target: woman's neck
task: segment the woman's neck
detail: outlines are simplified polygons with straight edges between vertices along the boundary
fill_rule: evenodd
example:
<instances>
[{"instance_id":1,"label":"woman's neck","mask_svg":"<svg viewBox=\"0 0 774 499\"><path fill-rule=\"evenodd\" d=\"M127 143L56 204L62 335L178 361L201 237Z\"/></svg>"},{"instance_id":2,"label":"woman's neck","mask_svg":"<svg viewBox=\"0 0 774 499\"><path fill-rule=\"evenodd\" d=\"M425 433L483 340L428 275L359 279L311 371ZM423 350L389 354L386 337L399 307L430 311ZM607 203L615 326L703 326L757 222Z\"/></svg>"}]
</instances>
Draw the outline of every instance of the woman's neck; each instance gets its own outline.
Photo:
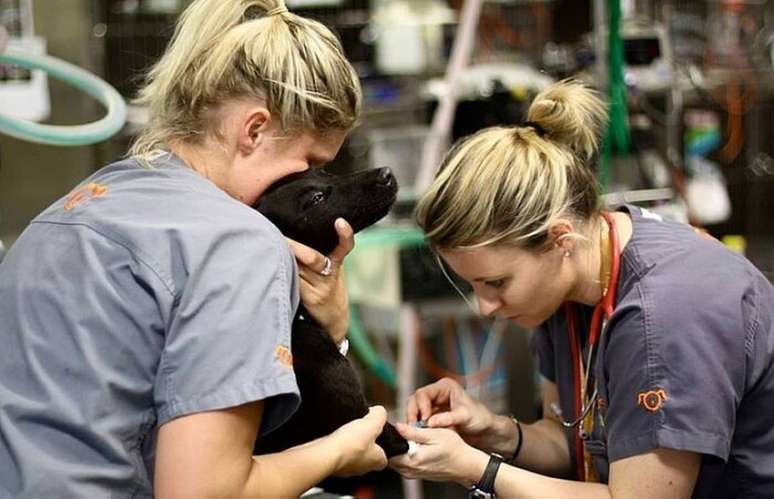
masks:
<instances>
[{"instance_id":1,"label":"woman's neck","mask_svg":"<svg viewBox=\"0 0 774 499\"><path fill-rule=\"evenodd\" d=\"M182 159L190 168L220 187L222 187L224 176L228 168L228 161L224 150L222 153L220 147L214 147L210 144L190 144L176 141L169 144L170 151Z\"/></svg>"},{"instance_id":2,"label":"woman's neck","mask_svg":"<svg viewBox=\"0 0 774 499\"><path fill-rule=\"evenodd\" d=\"M577 266L576 283L569 295L568 300L591 306L596 305L602 299L605 288L611 276L610 269L613 257L611 243L614 231L618 241L619 257L632 233L632 226L630 217L626 213L618 212L609 213L615 224L609 227L609 232L605 238L605 230L607 223L601 215L592 223L589 233L590 244L586 250L579 253L576 258Z\"/></svg>"}]
</instances>

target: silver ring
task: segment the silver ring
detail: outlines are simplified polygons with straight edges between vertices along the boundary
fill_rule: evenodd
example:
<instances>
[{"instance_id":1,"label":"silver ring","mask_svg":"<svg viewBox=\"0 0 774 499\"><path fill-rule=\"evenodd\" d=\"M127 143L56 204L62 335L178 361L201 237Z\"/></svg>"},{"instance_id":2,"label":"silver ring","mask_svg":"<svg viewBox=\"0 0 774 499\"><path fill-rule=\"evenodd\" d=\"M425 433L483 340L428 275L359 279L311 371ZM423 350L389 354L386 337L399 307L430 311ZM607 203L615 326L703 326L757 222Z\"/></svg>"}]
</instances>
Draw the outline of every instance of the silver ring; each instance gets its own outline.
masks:
<instances>
[{"instance_id":1,"label":"silver ring","mask_svg":"<svg viewBox=\"0 0 774 499\"><path fill-rule=\"evenodd\" d=\"M332 274L333 270L333 265L332 261L329 257L325 256L324 258L325 260L325 264L322 270L319 271L319 274L323 276L329 276Z\"/></svg>"}]
</instances>

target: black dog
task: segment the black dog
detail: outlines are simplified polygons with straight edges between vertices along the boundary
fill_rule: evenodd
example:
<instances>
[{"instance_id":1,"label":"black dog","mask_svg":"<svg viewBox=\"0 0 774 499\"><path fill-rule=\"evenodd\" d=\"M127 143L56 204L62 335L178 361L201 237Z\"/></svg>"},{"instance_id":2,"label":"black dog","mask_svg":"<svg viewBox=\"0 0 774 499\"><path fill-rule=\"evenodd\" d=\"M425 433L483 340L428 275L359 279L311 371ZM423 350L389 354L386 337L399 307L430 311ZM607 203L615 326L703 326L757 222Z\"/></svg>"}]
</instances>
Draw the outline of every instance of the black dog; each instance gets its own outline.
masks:
<instances>
[{"instance_id":1,"label":"black dog","mask_svg":"<svg viewBox=\"0 0 774 499\"><path fill-rule=\"evenodd\" d=\"M334 227L335 220L340 217L348 221L356 232L376 222L387 214L396 198L397 183L389 168L380 168L348 175L332 175L318 169L288 176L272 186L254 206L280 229L284 235L311 247L326 255L338 244L338 236ZM352 365L339 351L327 332L300 306L293 323L291 339L294 369L302 399L300 407L290 420L277 429L259 439L255 447L255 454L275 452L327 435L345 423L366 415L368 411L362 389ZM387 423L377 441L388 457L406 453L409 445L392 425Z\"/></svg>"}]
</instances>

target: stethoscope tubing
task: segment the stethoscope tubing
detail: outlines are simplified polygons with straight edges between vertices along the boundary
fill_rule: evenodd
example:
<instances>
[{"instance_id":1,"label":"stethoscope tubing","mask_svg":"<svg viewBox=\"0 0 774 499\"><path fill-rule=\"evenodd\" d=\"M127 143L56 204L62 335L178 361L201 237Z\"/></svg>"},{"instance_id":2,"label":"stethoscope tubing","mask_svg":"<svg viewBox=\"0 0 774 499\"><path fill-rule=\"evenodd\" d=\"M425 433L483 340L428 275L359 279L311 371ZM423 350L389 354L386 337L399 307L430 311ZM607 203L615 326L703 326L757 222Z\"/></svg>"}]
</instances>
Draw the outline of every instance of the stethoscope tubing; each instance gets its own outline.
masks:
<instances>
[{"instance_id":1,"label":"stethoscope tubing","mask_svg":"<svg viewBox=\"0 0 774 499\"><path fill-rule=\"evenodd\" d=\"M611 278L607 293L596 307L592 319L592 326L589 332L589 349L585 367L586 377L585 386L576 388L581 391L581 398L590 390L589 381L591 377L588 372L593 368L592 364L597 344L599 340L604 333L609 319L612 315L615 306L617 295L617 288L620 269L620 248L614 221L610 215L603 213L602 215L606 222L610 225L611 243L613 247L611 262ZM578 417L569 421L560 416L560 422L564 428L572 428L578 426L586 417L596 403L598 396L598 388L595 382L593 392L587 404L581 403L580 413ZM601 314L599 329L593 328L594 321L596 314ZM568 328L570 327L568 317Z\"/></svg>"}]
</instances>

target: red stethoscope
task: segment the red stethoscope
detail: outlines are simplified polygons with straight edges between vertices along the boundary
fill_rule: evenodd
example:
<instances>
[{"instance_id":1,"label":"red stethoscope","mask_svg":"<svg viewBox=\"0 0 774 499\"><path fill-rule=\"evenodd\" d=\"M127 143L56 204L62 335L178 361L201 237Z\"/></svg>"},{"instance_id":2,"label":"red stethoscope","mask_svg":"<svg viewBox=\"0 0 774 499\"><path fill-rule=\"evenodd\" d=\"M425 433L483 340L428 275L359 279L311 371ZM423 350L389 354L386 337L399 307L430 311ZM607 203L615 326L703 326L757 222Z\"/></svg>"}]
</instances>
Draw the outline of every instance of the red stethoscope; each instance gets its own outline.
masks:
<instances>
[{"instance_id":1,"label":"red stethoscope","mask_svg":"<svg viewBox=\"0 0 774 499\"><path fill-rule=\"evenodd\" d=\"M578 469L578 476L580 480L584 480L588 473L584 453L584 442L589 432L582 424L598 400L598 391L595 380L592 394L588 396L590 388L591 371L595 352L600 339L604 333L607 323L613 312L615 306L620 265L620 247L614 219L609 213L601 213L609 230L609 242L611 252L609 282L599 302L593 310L589 331L588 350L585 367L582 363L581 343L576 326L577 320L577 314L574 306L567 303L565 308L569 340L571 348L573 361L574 403L576 419L568 421L562 418L561 423L565 428L578 427L575 437L576 462Z\"/></svg>"}]
</instances>

